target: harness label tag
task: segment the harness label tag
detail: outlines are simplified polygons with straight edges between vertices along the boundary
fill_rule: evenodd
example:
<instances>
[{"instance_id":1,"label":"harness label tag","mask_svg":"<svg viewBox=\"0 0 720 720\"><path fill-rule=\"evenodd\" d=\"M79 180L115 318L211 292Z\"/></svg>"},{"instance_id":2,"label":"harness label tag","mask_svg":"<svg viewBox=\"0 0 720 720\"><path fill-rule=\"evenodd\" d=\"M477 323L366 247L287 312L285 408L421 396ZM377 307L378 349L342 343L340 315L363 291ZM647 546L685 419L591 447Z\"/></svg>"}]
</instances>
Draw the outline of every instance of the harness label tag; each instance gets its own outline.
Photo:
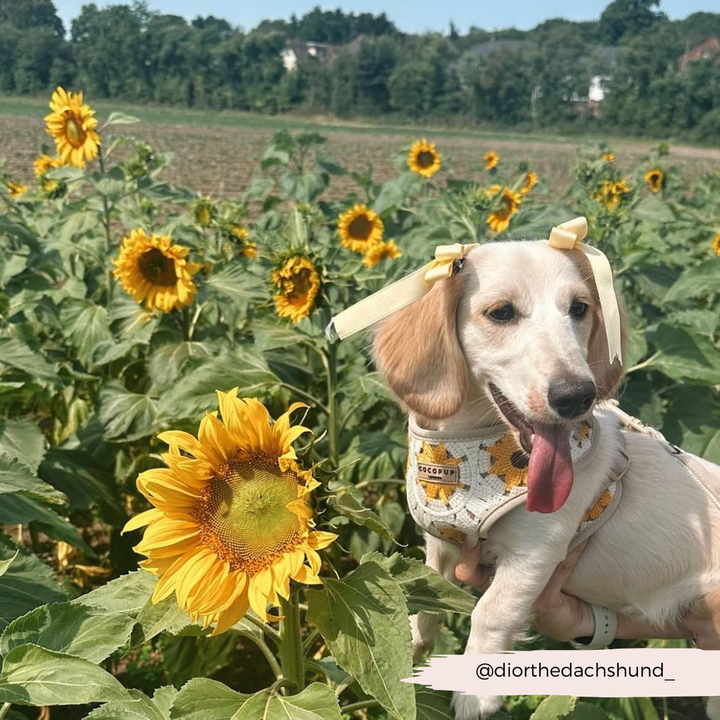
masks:
<instances>
[{"instance_id":1,"label":"harness label tag","mask_svg":"<svg viewBox=\"0 0 720 720\"><path fill-rule=\"evenodd\" d=\"M439 484L456 485L460 484L460 467L456 465L442 465L434 464L418 461L417 466L417 479L421 481L428 481Z\"/></svg>"}]
</instances>

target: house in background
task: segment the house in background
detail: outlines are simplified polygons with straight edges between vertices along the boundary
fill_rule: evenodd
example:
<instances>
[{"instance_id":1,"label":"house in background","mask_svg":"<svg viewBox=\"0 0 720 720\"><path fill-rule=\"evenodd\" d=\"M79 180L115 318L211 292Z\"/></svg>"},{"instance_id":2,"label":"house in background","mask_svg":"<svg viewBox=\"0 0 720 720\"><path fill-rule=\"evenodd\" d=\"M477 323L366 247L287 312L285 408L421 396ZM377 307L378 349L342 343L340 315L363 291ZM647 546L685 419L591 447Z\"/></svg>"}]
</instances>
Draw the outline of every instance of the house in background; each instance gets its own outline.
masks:
<instances>
[{"instance_id":1,"label":"house in background","mask_svg":"<svg viewBox=\"0 0 720 720\"><path fill-rule=\"evenodd\" d=\"M309 58L314 58L321 63L328 63L334 58L337 52L337 46L327 43L309 41L305 41L297 39L287 40L285 49L281 53L282 60L286 71L290 72L294 71L299 63Z\"/></svg>"},{"instance_id":2,"label":"house in background","mask_svg":"<svg viewBox=\"0 0 720 720\"><path fill-rule=\"evenodd\" d=\"M707 40L693 48L688 48L684 54L678 60L678 65L680 72L685 72L689 64L705 60L720 60L720 38L714 37Z\"/></svg>"}]
</instances>

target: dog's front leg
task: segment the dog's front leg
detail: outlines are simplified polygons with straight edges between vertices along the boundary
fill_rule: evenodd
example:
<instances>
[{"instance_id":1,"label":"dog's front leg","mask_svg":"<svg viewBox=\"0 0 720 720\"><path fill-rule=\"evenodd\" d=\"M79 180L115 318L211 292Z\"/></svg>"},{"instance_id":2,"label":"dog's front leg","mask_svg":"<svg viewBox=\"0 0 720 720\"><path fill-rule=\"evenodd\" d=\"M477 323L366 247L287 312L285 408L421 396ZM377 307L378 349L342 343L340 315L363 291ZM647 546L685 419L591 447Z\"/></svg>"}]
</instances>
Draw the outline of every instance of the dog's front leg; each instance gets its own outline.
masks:
<instances>
[{"instance_id":1,"label":"dog's front leg","mask_svg":"<svg viewBox=\"0 0 720 720\"><path fill-rule=\"evenodd\" d=\"M465 654L497 653L510 650L521 638L532 617L534 602L541 593L558 562L535 557L519 561L517 556L498 561L494 579L477 604L471 616L471 628ZM455 692L453 696L453 704L456 720L486 720L501 708L500 696L473 696Z\"/></svg>"},{"instance_id":2,"label":"dog's front leg","mask_svg":"<svg viewBox=\"0 0 720 720\"><path fill-rule=\"evenodd\" d=\"M425 653L432 649L442 619L441 615L421 612L410 617L412 638L413 656L415 664L419 663ZM457 548L453 545L426 534L426 564L452 582L457 582L455 576L455 567L460 554Z\"/></svg>"}]
</instances>

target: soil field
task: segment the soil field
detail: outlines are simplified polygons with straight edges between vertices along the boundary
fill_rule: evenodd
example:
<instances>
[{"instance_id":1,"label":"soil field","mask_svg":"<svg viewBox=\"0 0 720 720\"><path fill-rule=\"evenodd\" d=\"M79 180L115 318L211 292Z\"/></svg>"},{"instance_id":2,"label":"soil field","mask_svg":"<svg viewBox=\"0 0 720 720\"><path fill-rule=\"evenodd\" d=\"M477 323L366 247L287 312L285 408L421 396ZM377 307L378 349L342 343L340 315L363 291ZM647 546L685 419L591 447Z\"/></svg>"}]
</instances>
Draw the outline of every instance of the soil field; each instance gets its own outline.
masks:
<instances>
[{"instance_id":1,"label":"soil field","mask_svg":"<svg viewBox=\"0 0 720 720\"><path fill-rule=\"evenodd\" d=\"M577 161L579 145L598 141L593 138L513 134L341 123L323 119L268 117L231 112L216 113L173 108L135 107L106 101L97 105L100 122L114 109L141 117L142 123L122 127L120 131L148 142L157 149L175 153L171 180L188 186L200 193L221 197L234 197L243 191L258 172L263 152L273 133L283 128L318 132L328 137L326 149L351 171L363 172L372 164L376 180L385 180L397 174L396 155L403 144L420 136L435 141L443 156L444 167L452 177L487 179L482 167L482 154L491 148L498 152L505 167L514 170L521 161L538 172L551 193L562 192L569 185L571 170ZM49 144L50 138L44 132L43 116L48 111L45 99L0 98L0 135L3 139L1 159L7 173L17 180L32 180L32 161L43 143ZM720 149L671 145L672 159L689 181L718 168ZM619 168L634 167L657 141L616 138L608 141L616 155ZM349 183L333 182L333 195L343 195Z\"/></svg>"}]
</instances>

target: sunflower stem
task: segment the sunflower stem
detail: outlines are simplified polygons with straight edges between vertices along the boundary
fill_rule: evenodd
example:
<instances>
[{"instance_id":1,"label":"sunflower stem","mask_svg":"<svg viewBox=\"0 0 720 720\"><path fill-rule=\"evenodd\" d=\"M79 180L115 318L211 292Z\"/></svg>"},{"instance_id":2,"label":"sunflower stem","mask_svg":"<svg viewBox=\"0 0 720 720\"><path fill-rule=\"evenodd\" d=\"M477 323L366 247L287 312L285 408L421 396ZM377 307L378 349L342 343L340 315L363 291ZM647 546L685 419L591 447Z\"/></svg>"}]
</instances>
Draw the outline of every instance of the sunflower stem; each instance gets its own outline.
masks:
<instances>
[{"instance_id":1,"label":"sunflower stem","mask_svg":"<svg viewBox=\"0 0 720 720\"><path fill-rule=\"evenodd\" d=\"M108 264L106 273L107 277L107 293L108 301L112 300L112 270L109 262L109 258L111 247L111 228L110 209L107 196L103 193L102 197L103 203L103 223L105 232L106 260ZM101 174L105 175L105 168L102 145L98 145L98 157Z\"/></svg>"},{"instance_id":2,"label":"sunflower stem","mask_svg":"<svg viewBox=\"0 0 720 720\"><path fill-rule=\"evenodd\" d=\"M337 343L333 342L329 344L326 356L327 383L328 393L328 425L329 457L332 469L337 469L339 465L339 431L340 427L338 415L337 398Z\"/></svg>"},{"instance_id":3,"label":"sunflower stem","mask_svg":"<svg viewBox=\"0 0 720 720\"><path fill-rule=\"evenodd\" d=\"M290 595L289 599L280 598L280 606L283 617L281 624L281 634L280 659L283 675L290 682L295 686L295 692L300 693L304 688L304 654L301 633L298 600L298 590L294 590Z\"/></svg>"},{"instance_id":4,"label":"sunflower stem","mask_svg":"<svg viewBox=\"0 0 720 720\"><path fill-rule=\"evenodd\" d=\"M342 714L351 714L355 712L355 711L372 708L381 706L377 700L363 700L341 707Z\"/></svg>"},{"instance_id":5,"label":"sunflower stem","mask_svg":"<svg viewBox=\"0 0 720 720\"><path fill-rule=\"evenodd\" d=\"M9 702L5 702L0 708L0 720L3 720L7 715L11 707L11 703Z\"/></svg>"}]
</instances>

